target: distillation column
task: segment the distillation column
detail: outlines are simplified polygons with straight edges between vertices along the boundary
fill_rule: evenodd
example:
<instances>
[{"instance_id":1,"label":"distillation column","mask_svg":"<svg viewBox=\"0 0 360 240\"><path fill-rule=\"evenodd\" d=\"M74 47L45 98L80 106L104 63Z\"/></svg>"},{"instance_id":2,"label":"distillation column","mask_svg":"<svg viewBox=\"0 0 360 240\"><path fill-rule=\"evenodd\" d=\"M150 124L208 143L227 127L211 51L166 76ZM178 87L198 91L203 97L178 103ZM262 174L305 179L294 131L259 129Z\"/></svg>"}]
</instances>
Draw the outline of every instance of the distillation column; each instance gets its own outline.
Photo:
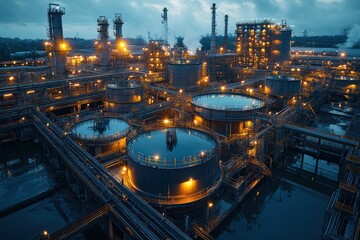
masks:
<instances>
[{"instance_id":1,"label":"distillation column","mask_svg":"<svg viewBox=\"0 0 360 240\"><path fill-rule=\"evenodd\" d=\"M109 40L108 42L109 36L108 32L109 24L108 20L105 16L100 16L98 20L97 18L98 28L97 30L98 34L98 41L97 52L99 57L100 65L100 70L103 71L107 71L109 67L110 49L109 50L110 44Z\"/></svg>"},{"instance_id":2,"label":"distillation column","mask_svg":"<svg viewBox=\"0 0 360 240\"><path fill-rule=\"evenodd\" d=\"M164 8L163 10L163 14L161 16L163 20L162 21L164 29L164 41L167 45L168 41L168 17L167 12L168 12L167 8Z\"/></svg>"},{"instance_id":3,"label":"distillation column","mask_svg":"<svg viewBox=\"0 0 360 240\"><path fill-rule=\"evenodd\" d=\"M211 49L210 49L213 54L216 50L216 37L215 33L216 29L216 5L214 2L212 5L211 11L212 9L212 20L211 31L212 29L211 34Z\"/></svg>"},{"instance_id":4,"label":"distillation column","mask_svg":"<svg viewBox=\"0 0 360 240\"><path fill-rule=\"evenodd\" d=\"M120 42L123 37L122 31L122 27L124 23L122 19L122 17L120 13L115 13L115 18L113 22L114 24L114 33L116 40L116 45Z\"/></svg>"},{"instance_id":5,"label":"distillation column","mask_svg":"<svg viewBox=\"0 0 360 240\"><path fill-rule=\"evenodd\" d=\"M62 17L65 13L65 9L59 5L50 3L48 11L48 19L49 23L48 36L51 42L46 42L45 45L49 58L51 61L50 67L51 71L50 77L55 77L61 79L65 78L67 76L66 61L67 57L67 53L71 50L69 45L65 42L63 38Z\"/></svg>"}]
</instances>

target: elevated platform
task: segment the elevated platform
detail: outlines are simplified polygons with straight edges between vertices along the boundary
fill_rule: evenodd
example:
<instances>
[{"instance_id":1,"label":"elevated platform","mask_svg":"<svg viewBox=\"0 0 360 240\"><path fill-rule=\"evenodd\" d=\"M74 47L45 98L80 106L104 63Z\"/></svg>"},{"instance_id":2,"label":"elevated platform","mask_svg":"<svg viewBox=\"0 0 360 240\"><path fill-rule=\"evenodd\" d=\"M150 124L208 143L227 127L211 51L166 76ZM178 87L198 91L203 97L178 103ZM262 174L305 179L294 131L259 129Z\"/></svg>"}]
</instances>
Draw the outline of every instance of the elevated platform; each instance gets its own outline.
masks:
<instances>
[{"instance_id":1,"label":"elevated platform","mask_svg":"<svg viewBox=\"0 0 360 240\"><path fill-rule=\"evenodd\" d=\"M347 146L354 147L358 146L359 143L356 141L352 140L333 134L328 134L320 132L317 131L313 129L305 128L293 125L287 124L283 124L283 127L292 131L302 133L307 135L313 137L326 140L330 142L338 143L343 144Z\"/></svg>"}]
</instances>

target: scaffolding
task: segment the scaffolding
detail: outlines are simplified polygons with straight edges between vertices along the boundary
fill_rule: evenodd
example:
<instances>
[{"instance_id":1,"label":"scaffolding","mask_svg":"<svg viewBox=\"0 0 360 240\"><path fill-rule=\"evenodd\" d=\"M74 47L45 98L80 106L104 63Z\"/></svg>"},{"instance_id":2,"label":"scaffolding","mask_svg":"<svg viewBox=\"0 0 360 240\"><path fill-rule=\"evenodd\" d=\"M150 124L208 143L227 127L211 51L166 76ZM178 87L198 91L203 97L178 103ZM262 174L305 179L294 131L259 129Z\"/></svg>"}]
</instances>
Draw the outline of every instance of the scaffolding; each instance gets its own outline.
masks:
<instances>
[{"instance_id":1,"label":"scaffolding","mask_svg":"<svg viewBox=\"0 0 360 240\"><path fill-rule=\"evenodd\" d=\"M147 66L150 75L159 72L164 72L166 69L166 64L169 58L170 54L170 49L169 45L165 42L161 40L157 41L153 40L151 40L146 48L144 48L144 58L147 64Z\"/></svg>"},{"instance_id":2,"label":"scaffolding","mask_svg":"<svg viewBox=\"0 0 360 240\"><path fill-rule=\"evenodd\" d=\"M110 42L108 41L109 37L108 29L109 27L109 23L108 19L104 16L100 16L97 20L97 24L98 26L97 30L98 34L98 40L99 41L95 42L97 54L99 58L100 64L100 70L103 71L107 71L109 68L110 52L109 45L110 47Z\"/></svg>"},{"instance_id":3,"label":"scaffolding","mask_svg":"<svg viewBox=\"0 0 360 240\"><path fill-rule=\"evenodd\" d=\"M246 66L257 68L264 68L268 66L268 62L270 57L271 43L271 29L275 24L269 20L266 19L262 21L255 21L239 23L236 24L236 52L241 55L239 63Z\"/></svg>"},{"instance_id":4,"label":"scaffolding","mask_svg":"<svg viewBox=\"0 0 360 240\"><path fill-rule=\"evenodd\" d=\"M355 148L350 150L345 160L345 174L343 179L339 183L338 189L334 191L329 201L327 209L328 220L325 231L323 235L324 239L351 239L358 240L360 229L359 214L360 216L360 193L358 189L360 182L360 171L355 171L360 169L360 153L358 149Z\"/></svg>"}]
</instances>

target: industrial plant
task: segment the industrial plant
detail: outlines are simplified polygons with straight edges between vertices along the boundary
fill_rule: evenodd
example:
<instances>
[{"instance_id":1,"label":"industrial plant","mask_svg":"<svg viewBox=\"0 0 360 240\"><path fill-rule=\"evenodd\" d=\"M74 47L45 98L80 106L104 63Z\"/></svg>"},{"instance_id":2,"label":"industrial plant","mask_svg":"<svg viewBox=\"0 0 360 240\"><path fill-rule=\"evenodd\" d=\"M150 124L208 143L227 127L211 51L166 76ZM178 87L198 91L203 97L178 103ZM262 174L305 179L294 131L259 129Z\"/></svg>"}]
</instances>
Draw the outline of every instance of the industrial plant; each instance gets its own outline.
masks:
<instances>
[{"instance_id":1,"label":"industrial plant","mask_svg":"<svg viewBox=\"0 0 360 240\"><path fill-rule=\"evenodd\" d=\"M224 27L223 45L216 46L217 6L213 3L209 17L210 49L191 53L184 42L184 37L178 35L174 43L169 40L168 21L171 17L171 8L164 7L159 19L163 33L162 39L153 39L140 48L129 44L123 33L123 26L127 20L119 13L94 19L94 51L72 53L72 45L64 38L62 21L66 19L66 10L58 4L49 4L47 11L48 40L43 43L47 54L43 59L0 62L0 153L9 152L11 144L31 144L31 157L5 157L0 163L1 187L10 199L0 210L1 221L14 222L14 216L21 213L24 219L31 219L30 214L52 206L64 220L59 224L45 220L29 222L3 239L24 239L16 236L26 236L30 239L216 239L234 226L228 223L241 211L246 216L246 200L251 201L259 212L277 196L277 190L271 189L274 184L281 183L276 189L281 189L278 203L292 198L288 185L311 189L312 195L321 194L326 201L319 217L323 223L317 230L321 239L360 239L360 132L358 126L360 122L360 57L349 57L346 53L304 52L291 49L292 29L285 19L278 23L271 19L239 20L234 27L235 47L229 48L229 15L222 16ZM335 120L326 129L327 119L344 120L340 128ZM19 149L15 147L11 154L18 154ZM26 197L15 197L25 191ZM40 192L33 186L44 187ZM306 223L301 229L306 232ZM255 221L261 232L260 223ZM110 36L112 26L114 35Z\"/></svg>"}]
</instances>

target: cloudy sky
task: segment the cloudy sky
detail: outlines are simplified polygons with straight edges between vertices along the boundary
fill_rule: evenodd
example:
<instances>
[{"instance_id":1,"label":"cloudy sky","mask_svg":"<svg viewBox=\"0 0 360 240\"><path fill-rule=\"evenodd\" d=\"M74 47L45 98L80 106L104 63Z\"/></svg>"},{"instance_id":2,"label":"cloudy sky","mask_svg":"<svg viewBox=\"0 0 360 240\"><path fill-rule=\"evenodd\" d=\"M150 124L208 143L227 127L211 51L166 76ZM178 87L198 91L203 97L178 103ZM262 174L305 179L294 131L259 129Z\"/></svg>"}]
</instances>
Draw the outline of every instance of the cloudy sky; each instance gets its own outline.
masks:
<instances>
[{"instance_id":1,"label":"cloudy sky","mask_svg":"<svg viewBox=\"0 0 360 240\"><path fill-rule=\"evenodd\" d=\"M184 43L192 48L199 46L199 36L209 34L211 30L211 12L210 7L213 2L217 4L217 33L222 35L224 30L224 15L229 14L229 33L234 33L236 22L244 19L261 18L274 18L276 22L286 19L293 28L296 35L300 35L305 28L310 35L339 34L342 27L351 27L355 24L360 24L360 0L223 0L219 1L197 0L64 0L60 1L38 0L0 0L0 37L36 38L46 38L47 12L48 3L58 3L65 8L66 13L63 17L64 37L71 37L78 36L82 38L94 39L97 35L96 28L96 21L99 16L105 16L112 20L115 13L121 13L124 21L123 33L125 37L134 37L141 35L147 38L149 31L152 38L162 38L161 12L164 7L168 7L169 25L169 40L172 45L175 41L174 36L185 36Z\"/></svg>"}]
</instances>

